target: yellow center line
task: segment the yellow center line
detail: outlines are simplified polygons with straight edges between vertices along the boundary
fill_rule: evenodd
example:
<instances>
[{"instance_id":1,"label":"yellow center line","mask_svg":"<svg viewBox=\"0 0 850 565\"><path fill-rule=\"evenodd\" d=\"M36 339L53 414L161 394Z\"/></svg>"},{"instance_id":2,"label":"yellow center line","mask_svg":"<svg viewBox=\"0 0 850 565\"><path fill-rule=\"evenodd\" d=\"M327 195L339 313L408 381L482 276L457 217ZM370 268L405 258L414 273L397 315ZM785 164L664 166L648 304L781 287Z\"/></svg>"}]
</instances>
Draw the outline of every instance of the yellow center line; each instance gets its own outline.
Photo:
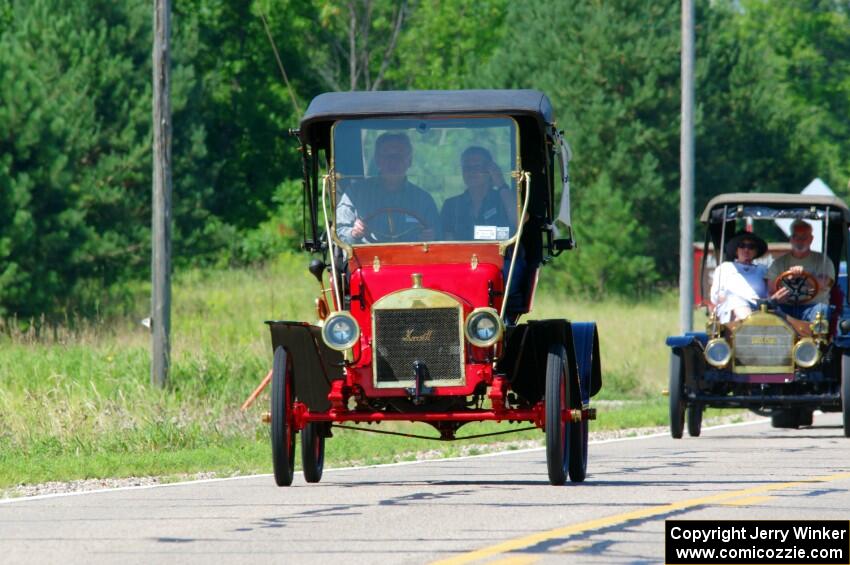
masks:
<instances>
[{"instance_id":1,"label":"yellow center line","mask_svg":"<svg viewBox=\"0 0 850 565\"><path fill-rule=\"evenodd\" d=\"M496 561L488 562L488 565L530 565L540 560L542 556L523 555L509 557Z\"/></svg>"},{"instance_id":2,"label":"yellow center line","mask_svg":"<svg viewBox=\"0 0 850 565\"><path fill-rule=\"evenodd\" d=\"M591 530L604 528L635 520L666 514L685 509L713 504L722 503L738 498L754 496L790 488L846 479L850 479L850 473L842 473L791 482L770 484L675 502L641 509L544 531L518 538L435 562L431 565L461 565L502 554L527 548L546 541L563 538Z\"/></svg>"},{"instance_id":3,"label":"yellow center line","mask_svg":"<svg viewBox=\"0 0 850 565\"><path fill-rule=\"evenodd\" d=\"M757 504L761 503L768 500L770 500L774 497L768 496L754 496L752 497L747 497L733 500L721 503L721 504L731 506L735 506Z\"/></svg>"}]
</instances>

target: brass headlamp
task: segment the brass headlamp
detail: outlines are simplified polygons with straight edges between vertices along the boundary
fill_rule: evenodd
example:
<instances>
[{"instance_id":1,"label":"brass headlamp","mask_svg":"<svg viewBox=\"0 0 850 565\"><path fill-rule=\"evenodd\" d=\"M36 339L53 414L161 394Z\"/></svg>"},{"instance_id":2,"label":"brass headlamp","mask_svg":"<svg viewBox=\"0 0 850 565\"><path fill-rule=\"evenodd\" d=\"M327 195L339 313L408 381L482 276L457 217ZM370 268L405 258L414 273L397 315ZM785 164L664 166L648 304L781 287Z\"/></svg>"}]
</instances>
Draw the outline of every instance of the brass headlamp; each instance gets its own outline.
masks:
<instances>
[{"instance_id":1,"label":"brass headlamp","mask_svg":"<svg viewBox=\"0 0 850 565\"><path fill-rule=\"evenodd\" d=\"M813 335L817 340L822 340L826 337L829 332L829 324L826 318L824 317L823 312L818 312L814 321L810 326Z\"/></svg>"},{"instance_id":2,"label":"brass headlamp","mask_svg":"<svg viewBox=\"0 0 850 565\"><path fill-rule=\"evenodd\" d=\"M720 325L717 319L716 312L712 311L706 323L706 330L711 338L715 338L719 336L720 332Z\"/></svg>"}]
</instances>

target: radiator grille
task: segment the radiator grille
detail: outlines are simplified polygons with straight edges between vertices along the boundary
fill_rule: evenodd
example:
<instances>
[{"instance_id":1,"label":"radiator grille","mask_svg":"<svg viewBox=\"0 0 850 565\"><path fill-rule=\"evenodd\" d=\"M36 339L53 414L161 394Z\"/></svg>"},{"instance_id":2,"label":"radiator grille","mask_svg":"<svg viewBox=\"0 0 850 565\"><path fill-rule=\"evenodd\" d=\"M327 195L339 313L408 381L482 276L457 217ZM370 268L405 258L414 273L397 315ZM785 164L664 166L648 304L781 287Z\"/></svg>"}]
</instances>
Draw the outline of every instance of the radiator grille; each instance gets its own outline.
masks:
<instances>
[{"instance_id":1,"label":"radiator grille","mask_svg":"<svg viewBox=\"0 0 850 565\"><path fill-rule=\"evenodd\" d=\"M437 385L449 382L457 383L463 380L462 367L462 337L460 333L460 310L456 308L418 308L414 309L388 309L374 310L375 333L373 343L374 358L378 386L406 385L414 381L413 362L417 360L425 364L428 372L428 384Z\"/></svg>"},{"instance_id":2,"label":"radiator grille","mask_svg":"<svg viewBox=\"0 0 850 565\"><path fill-rule=\"evenodd\" d=\"M735 334L735 363L739 366L760 366L764 367L779 366L790 366L794 334L790 328L775 325L771 326L749 325L744 324Z\"/></svg>"}]
</instances>

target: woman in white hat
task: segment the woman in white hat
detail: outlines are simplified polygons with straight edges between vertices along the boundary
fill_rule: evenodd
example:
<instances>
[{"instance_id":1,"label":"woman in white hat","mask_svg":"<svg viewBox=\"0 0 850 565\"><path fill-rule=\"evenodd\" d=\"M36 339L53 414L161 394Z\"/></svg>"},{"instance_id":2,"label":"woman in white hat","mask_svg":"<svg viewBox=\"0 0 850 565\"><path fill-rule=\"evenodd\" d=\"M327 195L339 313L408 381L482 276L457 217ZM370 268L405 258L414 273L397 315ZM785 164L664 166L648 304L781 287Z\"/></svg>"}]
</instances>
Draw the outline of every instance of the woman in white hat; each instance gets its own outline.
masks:
<instances>
[{"instance_id":1,"label":"woman in white hat","mask_svg":"<svg viewBox=\"0 0 850 565\"><path fill-rule=\"evenodd\" d=\"M767 245L764 240L749 232L741 232L731 238L725 248L727 259L715 270L711 290L711 300L715 307L715 312L720 323L743 319L750 315L755 308L758 300L767 298L767 269L764 265L754 264L753 260L762 256L767 250Z\"/></svg>"}]
</instances>

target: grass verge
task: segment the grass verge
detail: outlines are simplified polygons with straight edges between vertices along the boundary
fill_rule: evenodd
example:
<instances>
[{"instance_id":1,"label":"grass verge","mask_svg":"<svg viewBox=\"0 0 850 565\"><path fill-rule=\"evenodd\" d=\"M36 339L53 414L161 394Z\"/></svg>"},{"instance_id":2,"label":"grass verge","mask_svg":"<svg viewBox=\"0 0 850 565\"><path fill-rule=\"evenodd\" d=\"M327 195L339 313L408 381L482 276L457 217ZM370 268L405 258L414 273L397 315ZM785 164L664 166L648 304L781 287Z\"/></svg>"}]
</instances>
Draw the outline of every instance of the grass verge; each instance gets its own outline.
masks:
<instances>
[{"instance_id":1,"label":"grass verge","mask_svg":"<svg viewBox=\"0 0 850 565\"><path fill-rule=\"evenodd\" d=\"M306 269L307 257L285 255L264 269L184 272L175 277L171 381L165 391L149 385L149 335L136 319L58 329L37 338L0 333L0 488L48 481L147 475L174 475L208 470L225 475L271 471L266 425L260 423L260 413L267 409L266 395L246 414L238 408L268 370L272 358L265 319L313 320L312 300L319 286ZM589 303L550 293L539 296L535 318L562 317L577 320L597 320L602 344L603 389L598 399L626 400L605 405L591 429L600 430L667 425L666 401L657 394L666 385L667 355L663 337L676 332L676 299L666 295L641 304L616 301ZM338 430L326 446L328 466L381 463L421 457L424 452L455 456L494 442L522 442L543 440L538 430L450 443ZM491 422L463 427L465 435L510 429ZM423 434L437 435L428 425L382 425L379 429L415 430Z\"/></svg>"}]
</instances>

